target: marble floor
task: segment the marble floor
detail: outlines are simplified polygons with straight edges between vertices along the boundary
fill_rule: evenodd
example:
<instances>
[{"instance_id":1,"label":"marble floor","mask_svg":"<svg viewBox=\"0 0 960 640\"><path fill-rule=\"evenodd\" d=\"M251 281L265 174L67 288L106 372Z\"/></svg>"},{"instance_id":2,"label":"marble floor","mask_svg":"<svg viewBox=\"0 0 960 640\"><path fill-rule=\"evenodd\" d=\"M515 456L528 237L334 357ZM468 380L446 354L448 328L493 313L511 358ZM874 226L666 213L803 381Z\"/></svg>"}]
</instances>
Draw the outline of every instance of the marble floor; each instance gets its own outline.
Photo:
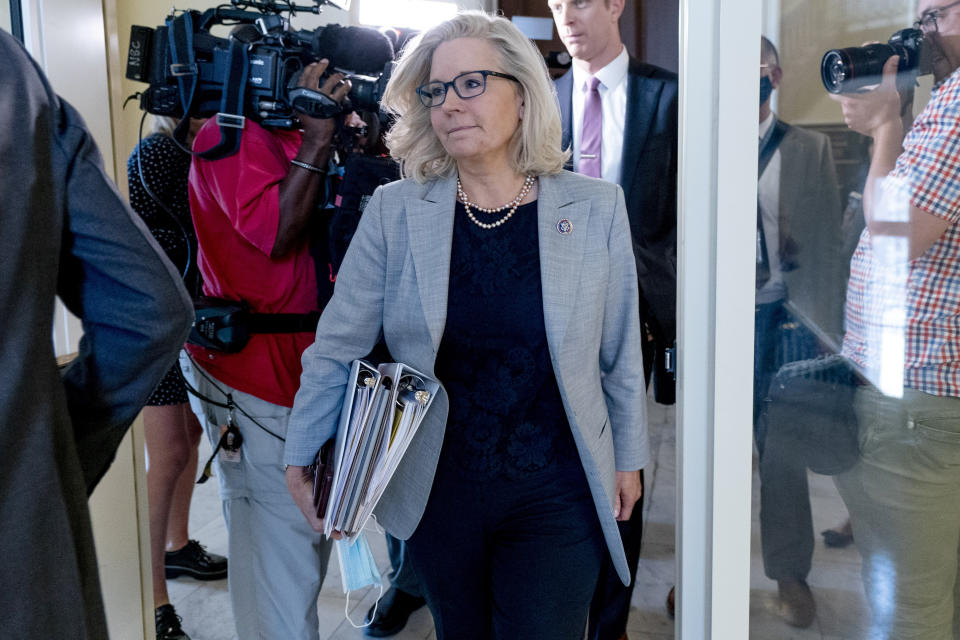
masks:
<instances>
[{"instance_id":1,"label":"marble floor","mask_svg":"<svg viewBox=\"0 0 960 640\"><path fill-rule=\"evenodd\" d=\"M674 408L651 404L650 416L652 445L657 461L647 475L644 544L627 630L631 640L666 640L674 637L674 626L665 609L664 600L675 579L676 463L675 465ZM756 512L760 501L755 479L751 584L751 640L836 639L856 640L865 636L861 626L866 617L866 607L860 588L858 554L853 546L840 550L825 548L819 538L809 581L820 609L813 627L802 631L788 627L776 616L776 583L764 577L759 552L759 528ZM168 582L172 602L183 619L183 627L193 640L229 640L236 638L226 581L200 582L183 578ZM349 606L341 590L336 554L332 554L331 565L318 602L321 638L325 640L347 640L365 637L345 618L345 608L358 624L376 598L377 588L351 594ZM196 487L191 515L191 536L198 539L213 552L226 554L227 538L215 481ZM835 524L845 517L843 506L829 478L811 475L811 493L817 532ZM431 616L425 607L414 613L405 629L393 638L400 640L427 640L435 638ZM381 571L385 573L389 564L382 536L370 535L369 540ZM201 446L201 461L210 453L205 441Z\"/></svg>"}]
</instances>

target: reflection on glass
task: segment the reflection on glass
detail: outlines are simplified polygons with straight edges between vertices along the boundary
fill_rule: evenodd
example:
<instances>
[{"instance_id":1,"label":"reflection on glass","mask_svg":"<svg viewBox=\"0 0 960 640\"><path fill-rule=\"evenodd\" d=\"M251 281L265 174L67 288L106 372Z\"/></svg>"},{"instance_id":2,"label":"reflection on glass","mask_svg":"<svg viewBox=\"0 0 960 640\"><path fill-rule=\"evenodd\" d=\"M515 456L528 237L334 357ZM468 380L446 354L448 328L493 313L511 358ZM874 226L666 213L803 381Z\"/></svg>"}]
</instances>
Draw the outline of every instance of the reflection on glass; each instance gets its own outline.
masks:
<instances>
[{"instance_id":1,"label":"reflection on glass","mask_svg":"<svg viewBox=\"0 0 960 640\"><path fill-rule=\"evenodd\" d=\"M760 495L759 531L764 575L776 584L777 625L812 626L816 615L816 602L807 583L814 551L813 524L806 465L798 458L787 428L768 419L764 401L774 376L784 364L813 357L822 352L821 339L836 344L841 324L842 293L840 260L842 207L830 142L825 134L786 121L771 109L772 96L786 83L790 63L767 38L761 38L760 78L756 304L755 313L754 436L758 455Z\"/></svg>"},{"instance_id":2,"label":"reflection on glass","mask_svg":"<svg viewBox=\"0 0 960 640\"><path fill-rule=\"evenodd\" d=\"M0 27L10 33L12 32L11 15L10 6L7 0L0 0Z\"/></svg>"},{"instance_id":3,"label":"reflection on glass","mask_svg":"<svg viewBox=\"0 0 960 640\"><path fill-rule=\"evenodd\" d=\"M780 16L778 73L773 73L768 47L761 49L761 73L779 94L777 117L830 135L829 152L795 170L779 169L778 216L763 216L766 174L759 175L759 225L769 218L787 226L789 236L764 234L768 253L772 246L781 260L793 251L792 269L785 272L782 317L766 324L760 322L766 285L757 280L756 397L764 400L755 414L759 473L758 554L767 579L755 578L752 585L751 638L788 638L787 625L818 628L823 637L942 640L960 638L960 225L960 2L930 0L869 2L838 0L836 11L824 16L821 2L770 0ZM901 60L883 55L872 76L847 85L835 81L847 72L834 63L832 76L822 76L819 55L839 51L864 58L883 47L861 48L862 42L888 42ZM810 172L832 155L836 165L830 169L844 213L815 201L829 178ZM833 479L812 473L819 451L836 453L847 442L853 455L830 470ZM795 397L807 397L807 412L784 410L790 384ZM933 77L933 90L917 89L917 79ZM824 530L824 545L813 544L814 530ZM774 333L775 351L763 339L763 331ZM796 374L815 370L824 380ZM838 332L831 330L831 319L841 318ZM921 30L903 32L916 22ZM806 330L813 340L797 339Z\"/></svg>"}]
</instances>

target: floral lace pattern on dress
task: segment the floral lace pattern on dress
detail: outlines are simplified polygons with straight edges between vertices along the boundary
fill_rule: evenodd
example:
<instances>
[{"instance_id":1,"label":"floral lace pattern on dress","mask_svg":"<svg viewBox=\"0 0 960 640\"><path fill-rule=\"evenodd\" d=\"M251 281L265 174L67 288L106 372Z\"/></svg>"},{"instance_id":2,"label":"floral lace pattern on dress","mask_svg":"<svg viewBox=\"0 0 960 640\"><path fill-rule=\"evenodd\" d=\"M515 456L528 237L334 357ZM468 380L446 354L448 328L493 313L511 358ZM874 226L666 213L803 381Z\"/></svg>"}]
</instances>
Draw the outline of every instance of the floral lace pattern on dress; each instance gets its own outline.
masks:
<instances>
[{"instance_id":1,"label":"floral lace pattern on dress","mask_svg":"<svg viewBox=\"0 0 960 640\"><path fill-rule=\"evenodd\" d=\"M449 393L450 405L442 459L460 471L477 478L514 478L534 474L577 461L577 454L550 359L544 324L537 225L536 202L521 206L509 222L494 229L483 229L470 222L461 204L457 203L451 258L447 320L436 363L435 371Z\"/></svg>"}]
</instances>

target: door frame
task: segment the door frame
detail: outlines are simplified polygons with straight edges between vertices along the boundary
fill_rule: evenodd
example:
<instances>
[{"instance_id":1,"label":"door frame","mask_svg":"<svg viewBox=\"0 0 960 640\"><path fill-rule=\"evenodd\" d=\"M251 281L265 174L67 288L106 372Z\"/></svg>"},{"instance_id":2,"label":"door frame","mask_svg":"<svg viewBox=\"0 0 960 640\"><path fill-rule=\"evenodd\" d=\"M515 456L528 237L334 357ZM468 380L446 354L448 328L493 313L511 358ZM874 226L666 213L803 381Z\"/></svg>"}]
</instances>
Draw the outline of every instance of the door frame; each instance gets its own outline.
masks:
<instances>
[{"instance_id":1,"label":"door frame","mask_svg":"<svg viewBox=\"0 0 960 640\"><path fill-rule=\"evenodd\" d=\"M759 41L762 9L762 0L682 0L680 10L680 108L678 246L678 346L677 467L678 471L677 574L679 578L675 637L690 640L726 640L748 637L751 523L753 328L757 173L757 145L744 142L757 139Z\"/></svg>"}]
</instances>

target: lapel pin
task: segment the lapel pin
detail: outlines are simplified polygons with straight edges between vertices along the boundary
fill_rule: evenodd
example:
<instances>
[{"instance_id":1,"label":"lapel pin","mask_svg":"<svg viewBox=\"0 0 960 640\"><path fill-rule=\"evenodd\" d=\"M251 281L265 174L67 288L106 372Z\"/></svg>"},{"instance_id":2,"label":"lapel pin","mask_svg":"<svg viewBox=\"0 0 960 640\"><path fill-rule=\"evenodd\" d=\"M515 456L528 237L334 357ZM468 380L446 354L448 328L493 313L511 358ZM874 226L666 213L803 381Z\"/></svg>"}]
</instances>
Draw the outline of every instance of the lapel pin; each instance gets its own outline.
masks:
<instances>
[{"instance_id":1,"label":"lapel pin","mask_svg":"<svg viewBox=\"0 0 960 640\"><path fill-rule=\"evenodd\" d=\"M568 219L564 218L559 220L557 224L557 228L558 232L562 235L568 235L572 233L573 227L572 223Z\"/></svg>"}]
</instances>

